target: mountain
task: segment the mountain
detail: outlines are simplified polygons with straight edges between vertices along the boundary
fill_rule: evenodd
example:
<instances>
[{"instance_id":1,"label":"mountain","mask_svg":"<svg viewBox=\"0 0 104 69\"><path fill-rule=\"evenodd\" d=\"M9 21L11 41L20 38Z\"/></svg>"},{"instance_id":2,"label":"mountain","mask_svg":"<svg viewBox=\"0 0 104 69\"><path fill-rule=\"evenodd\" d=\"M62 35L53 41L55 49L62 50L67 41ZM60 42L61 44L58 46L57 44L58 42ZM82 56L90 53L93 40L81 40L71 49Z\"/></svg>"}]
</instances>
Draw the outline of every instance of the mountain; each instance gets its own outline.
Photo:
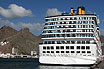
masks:
<instances>
[{"instance_id":1,"label":"mountain","mask_svg":"<svg viewBox=\"0 0 104 69\"><path fill-rule=\"evenodd\" d=\"M14 35L18 33L18 31L8 26L5 26L4 24L4 26L0 28L0 40L2 40Z\"/></svg>"},{"instance_id":2,"label":"mountain","mask_svg":"<svg viewBox=\"0 0 104 69\"><path fill-rule=\"evenodd\" d=\"M42 41L40 37L42 36L36 36L32 34L29 30L29 28L25 28L20 30L21 31L18 31L8 26L3 26L2 28L1 26L0 33L0 41L5 41L9 42L9 43L3 46L0 46L0 51L4 53L8 53L7 52L11 53L12 49L12 48L16 48L17 49L19 54L30 54L31 51L36 51L38 54L38 46L39 42L41 42Z\"/></svg>"}]
</instances>

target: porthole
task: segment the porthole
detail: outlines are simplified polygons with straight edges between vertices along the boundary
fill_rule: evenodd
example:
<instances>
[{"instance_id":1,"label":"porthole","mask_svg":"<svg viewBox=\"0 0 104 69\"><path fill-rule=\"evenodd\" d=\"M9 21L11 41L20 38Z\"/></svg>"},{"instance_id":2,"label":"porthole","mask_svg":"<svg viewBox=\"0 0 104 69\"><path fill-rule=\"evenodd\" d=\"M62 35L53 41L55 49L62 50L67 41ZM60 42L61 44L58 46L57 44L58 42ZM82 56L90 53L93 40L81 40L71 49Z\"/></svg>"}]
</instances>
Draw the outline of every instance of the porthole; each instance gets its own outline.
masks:
<instances>
[{"instance_id":1,"label":"porthole","mask_svg":"<svg viewBox=\"0 0 104 69\"><path fill-rule=\"evenodd\" d=\"M50 51L47 51L47 53L50 53Z\"/></svg>"},{"instance_id":2,"label":"porthole","mask_svg":"<svg viewBox=\"0 0 104 69\"><path fill-rule=\"evenodd\" d=\"M43 53L46 53L44 50Z\"/></svg>"},{"instance_id":3,"label":"porthole","mask_svg":"<svg viewBox=\"0 0 104 69\"><path fill-rule=\"evenodd\" d=\"M81 49L85 49L85 46L81 46Z\"/></svg>"},{"instance_id":4,"label":"porthole","mask_svg":"<svg viewBox=\"0 0 104 69\"><path fill-rule=\"evenodd\" d=\"M78 53L80 53L80 51L75 52Z\"/></svg>"},{"instance_id":5,"label":"porthole","mask_svg":"<svg viewBox=\"0 0 104 69\"><path fill-rule=\"evenodd\" d=\"M70 46L70 49L74 49L74 46Z\"/></svg>"},{"instance_id":6,"label":"porthole","mask_svg":"<svg viewBox=\"0 0 104 69\"><path fill-rule=\"evenodd\" d=\"M69 46L66 46L66 49L69 49Z\"/></svg>"},{"instance_id":7,"label":"porthole","mask_svg":"<svg viewBox=\"0 0 104 69\"><path fill-rule=\"evenodd\" d=\"M45 45L44 47L43 45L43 49L46 49Z\"/></svg>"},{"instance_id":8,"label":"porthole","mask_svg":"<svg viewBox=\"0 0 104 69\"><path fill-rule=\"evenodd\" d=\"M69 53L69 51L66 51L66 53Z\"/></svg>"},{"instance_id":9,"label":"porthole","mask_svg":"<svg viewBox=\"0 0 104 69\"><path fill-rule=\"evenodd\" d=\"M64 53L64 51L61 51L61 53Z\"/></svg>"},{"instance_id":10,"label":"porthole","mask_svg":"<svg viewBox=\"0 0 104 69\"><path fill-rule=\"evenodd\" d=\"M87 53L91 53L91 51L87 51Z\"/></svg>"},{"instance_id":11,"label":"porthole","mask_svg":"<svg viewBox=\"0 0 104 69\"><path fill-rule=\"evenodd\" d=\"M76 53L73 51L71 51L71 53Z\"/></svg>"},{"instance_id":12,"label":"porthole","mask_svg":"<svg viewBox=\"0 0 104 69\"><path fill-rule=\"evenodd\" d=\"M85 53L85 51L82 51L82 53Z\"/></svg>"},{"instance_id":13,"label":"porthole","mask_svg":"<svg viewBox=\"0 0 104 69\"><path fill-rule=\"evenodd\" d=\"M50 49L49 45L48 47L47 45L47 49Z\"/></svg>"},{"instance_id":14,"label":"porthole","mask_svg":"<svg viewBox=\"0 0 104 69\"><path fill-rule=\"evenodd\" d=\"M64 46L61 46L61 49L64 49Z\"/></svg>"},{"instance_id":15,"label":"porthole","mask_svg":"<svg viewBox=\"0 0 104 69\"><path fill-rule=\"evenodd\" d=\"M86 49L90 49L90 46L86 46Z\"/></svg>"},{"instance_id":16,"label":"porthole","mask_svg":"<svg viewBox=\"0 0 104 69\"><path fill-rule=\"evenodd\" d=\"M59 49L59 46L56 46L56 49Z\"/></svg>"},{"instance_id":17,"label":"porthole","mask_svg":"<svg viewBox=\"0 0 104 69\"><path fill-rule=\"evenodd\" d=\"M59 51L56 51L56 53L59 53Z\"/></svg>"},{"instance_id":18,"label":"porthole","mask_svg":"<svg viewBox=\"0 0 104 69\"><path fill-rule=\"evenodd\" d=\"M80 49L80 46L77 46L77 49Z\"/></svg>"},{"instance_id":19,"label":"porthole","mask_svg":"<svg viewBox=\"0 0 104 69\"><path fill-rule=\"evenodd\" d=\"M51 49L54 49L53 45L52 47L51 45Z\"/></svg>"},{"instance_id":20,"label":"porthole","mask_svg":"<svg viewBox=\"0 0 104 69\"><path fill-rule=\"evenodd\" d=\"M51 53L54 53L54 51L51 51Z\"/></svg>"}]
</instances>

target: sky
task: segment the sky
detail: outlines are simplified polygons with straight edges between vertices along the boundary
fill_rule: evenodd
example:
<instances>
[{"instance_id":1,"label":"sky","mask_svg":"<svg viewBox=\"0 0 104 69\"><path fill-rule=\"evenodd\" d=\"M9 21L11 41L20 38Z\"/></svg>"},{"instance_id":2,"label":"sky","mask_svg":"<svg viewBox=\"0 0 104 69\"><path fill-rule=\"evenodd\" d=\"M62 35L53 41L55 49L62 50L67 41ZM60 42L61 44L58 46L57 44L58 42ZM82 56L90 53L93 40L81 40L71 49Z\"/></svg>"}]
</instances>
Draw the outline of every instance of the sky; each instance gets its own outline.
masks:
<instances>
[{"instance_id":1,"label":"sky","mask_svg":"<svg viewBox=\"0 0 104 69\"><path fill-rule=\"evenodd\" d=\"M55 15L60 14L60 13L65 11L66 12L70 13L70 8L73 7L75 9L77 9L78 6L84 6L87 14L87 12L92 12L97 14L99 17L101 23L99 25L101 31L104 31L104 0L0 0L0 26L1 28L4 24L5 25L9 26L17 30L19 30L25 27L28 27L30 30L34 35L38 35L41 34L41 33L43 26L44 22L45 24L45 20L44 18L48 15Z\"/></svg>"}]
</instances>

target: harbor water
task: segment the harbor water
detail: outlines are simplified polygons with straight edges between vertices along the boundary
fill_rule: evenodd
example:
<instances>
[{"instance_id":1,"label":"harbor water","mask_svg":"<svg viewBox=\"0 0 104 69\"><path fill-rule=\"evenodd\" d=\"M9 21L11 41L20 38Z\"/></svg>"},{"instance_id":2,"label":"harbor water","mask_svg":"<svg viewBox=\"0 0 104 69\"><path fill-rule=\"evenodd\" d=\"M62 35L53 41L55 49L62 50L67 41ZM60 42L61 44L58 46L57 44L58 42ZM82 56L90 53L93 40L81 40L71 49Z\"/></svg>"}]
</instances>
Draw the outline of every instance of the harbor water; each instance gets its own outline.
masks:
<instances>
[{"instance_id":1,"label":"harbor water","mask_svg":"<svg viewBox=\"0 0 104 69\"><path fill-rule=\"evenodd\" d=\"M2 59L0 61L0 69L90 69L90 67L88 66L66 66L56 65L58 66L54 65L41 65L38 60L39 59L34 58L36 59L4 59L6 60ZM102 68L95 68L98 69L103 69L104 67L100 67Z\"/></svg>"}]
</instances>

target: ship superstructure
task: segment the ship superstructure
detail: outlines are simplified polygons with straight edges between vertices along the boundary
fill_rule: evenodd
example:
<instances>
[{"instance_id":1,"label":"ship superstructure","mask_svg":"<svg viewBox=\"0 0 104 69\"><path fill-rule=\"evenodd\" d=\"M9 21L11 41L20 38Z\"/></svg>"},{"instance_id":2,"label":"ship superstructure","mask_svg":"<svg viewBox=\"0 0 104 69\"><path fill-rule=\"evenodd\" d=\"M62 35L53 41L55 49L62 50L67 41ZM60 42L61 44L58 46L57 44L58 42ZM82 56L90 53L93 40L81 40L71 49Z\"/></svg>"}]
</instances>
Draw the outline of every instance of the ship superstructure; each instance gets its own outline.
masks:
<instances>
[{"instance_id":1,"label":"ship superstructure","mask_svg":"<svg viewBox=\"0 0 104 69\"><path fill-rule=\"evenodd\" d=\"M83 7L78 7L77 11L72 8L71 9L71 13L63 13L60 15L53 16L49 16L45 17L46 23L45 21L44 27L43 34L42 32L42 36L43 44L42 42L39 46L39 62L43 64L54 64L71 65L89 65L97 63L100 61L101 61L102 52L101 49L101 44L99 36L100 34L98 25L99 21L99 20L96 14L85 14L85 8Z\"/></svg>"}]
</instances>

